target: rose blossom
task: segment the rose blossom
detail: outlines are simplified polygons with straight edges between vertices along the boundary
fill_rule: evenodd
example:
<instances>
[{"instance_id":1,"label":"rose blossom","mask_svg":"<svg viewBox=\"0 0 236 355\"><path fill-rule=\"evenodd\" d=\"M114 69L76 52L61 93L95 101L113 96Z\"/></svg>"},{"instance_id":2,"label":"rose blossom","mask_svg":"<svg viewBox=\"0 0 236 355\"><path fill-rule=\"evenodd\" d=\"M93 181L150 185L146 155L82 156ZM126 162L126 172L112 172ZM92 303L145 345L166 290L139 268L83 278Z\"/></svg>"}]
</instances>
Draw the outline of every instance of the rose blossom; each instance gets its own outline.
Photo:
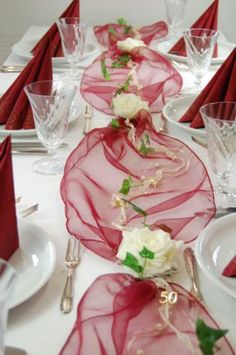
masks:
<instances>
[{"instance_id":1,"label":"rose blossom","mask_svg":"<svg viewBox=\"0 0 236 355\"><path fill-rule=\"evenodd\" d=\"M146 47L145 43L141 40L128 37L124 40L122 41L118 41L117 43L117 47L122 51L127 52L131 52L132 49L136 47L144 46Z\"/></svg>"},{"instance_id":2,"label":"rose blossom","mask_svg":"<svg viewBox=\"0 0 236 355\"><path fill-rule=\"evenodd\" d=\"M123 231L123 239L119 247L117 255L118 259L124 260L128 251L130 253L136 257L140 265L144 266L144 259L139 254L143 249L144 247L151 251L155 254L154 259L146 259L145 264L144 270L143 277L150 277L156 274L163 273L170 270L174 268L177 269L180 262L180 250L183 244L182 241L176 241L171 239L170 234L160 229L153 231L146 227L142 228L135 228L131 231Z\"/></svg>"},{"instance_id":3,"label":"rose blossom","mask_svg":"<svg viewBox=\"0 0 236 355\"><path fill-rule=\"evenodd\" d=\"M124 94L126 93L122 93L120 94L115 96L112 101L113 110L115 114L116 115L127 119L131 119L142 109L148 110L148 102L144 101L138 96L132 93Z\"/></svg>"}]
</instances>

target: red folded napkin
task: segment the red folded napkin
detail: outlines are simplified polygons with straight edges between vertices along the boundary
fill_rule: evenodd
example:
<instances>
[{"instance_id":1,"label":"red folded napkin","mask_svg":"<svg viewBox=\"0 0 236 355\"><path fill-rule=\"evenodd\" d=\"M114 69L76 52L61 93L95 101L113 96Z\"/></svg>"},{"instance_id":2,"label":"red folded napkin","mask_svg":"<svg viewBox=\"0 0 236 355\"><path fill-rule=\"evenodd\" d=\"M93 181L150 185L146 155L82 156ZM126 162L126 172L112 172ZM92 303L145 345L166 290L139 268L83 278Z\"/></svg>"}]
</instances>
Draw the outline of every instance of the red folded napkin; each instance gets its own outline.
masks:
<instances>
[{"instance_id":1,"label":"red folded napkin","mask_svg":"<svg viewBox=\"0 0 236 355\"><path fill-rule=\"evenodd\" d=\"M13 174L11 152L11 140L9 135L0 145L0 201L1 199L0 208L0 224L1 228L0 237L0 258L1 258L7 261L19 246L18 234L17 225L15 203L15 199L13 179Z\"/></svg>"},{"instance_id":2,"label":"red folded napkin","mask_svg":"<svg viewBox=\"0 0 236 355\"><path fill-rule=\"evenodd\" d=\"M236 101L236 47L229 56L221 66L207 85L200 94L195 100L183 116L178 120L181 122L191 122L191 128L200 128L205 127L200 113L199 112L200 107L206 104L214 102L231 101Z\"/></svg>"},{"instance_id":3,"label":"red folded napkin","mask_svg":"<svg viewBox=\"0 0 236 355\"><path fill-rule=\"evenodd\" d=\"M210 6L199 18L191 27L192 28L203 28L213 30L217 30L218 28L218 6L219 0L214 0L214 2ZM173 54L177 54L181 56L186 56L186 52L185 43L183 37L181 37L179 41L169 50L169 53ZM217 44L214 49L213 56L213 57L217 57L218 53Z\"/></svg>"},{"instance_id":4,"label":"red folded napkin","mask_svg":"<svg viewBox=\"0 0 236 355\"><path fill-rule=\"evenodd\" d=\"M61 42L61 40L57 25L55 22L49 29L46 33L39 41L31 51L35 54L37 50L41 48L48 39L50 40L52 52L52 57L62 57L64 56L62 47ZM80 0L73 0L69 6L66 9L60 16L59 18L70 17L79 17L80 11Z\"/></svg>"},{"instance_id":5,"label":"red folded napkin","mask_svg":"<svg viewBox=\"0 0 236 355\"><path fill-rule=\"evenodd\" d=\"M34 129L34 123L33 116L30 104L26 95L24 91L24 87L28 84L32 82L43 80L52 80L52 72L51 49L48 41L41 49L31 60L22 72L12 84L9 88L0 99L0 124L6 124L5 129L15 130L20 129Z\"/></svg>"},{"instance_id":6,"label":"red folded napkin","mask_svg":"<svg viewBox=\"0 0 236 355\"><path fill-rule=\"evenodd\" d=\"M229 277L236 277L236 254L227 265L224 269L222 275Z\"/></svg>"}]
</instances>

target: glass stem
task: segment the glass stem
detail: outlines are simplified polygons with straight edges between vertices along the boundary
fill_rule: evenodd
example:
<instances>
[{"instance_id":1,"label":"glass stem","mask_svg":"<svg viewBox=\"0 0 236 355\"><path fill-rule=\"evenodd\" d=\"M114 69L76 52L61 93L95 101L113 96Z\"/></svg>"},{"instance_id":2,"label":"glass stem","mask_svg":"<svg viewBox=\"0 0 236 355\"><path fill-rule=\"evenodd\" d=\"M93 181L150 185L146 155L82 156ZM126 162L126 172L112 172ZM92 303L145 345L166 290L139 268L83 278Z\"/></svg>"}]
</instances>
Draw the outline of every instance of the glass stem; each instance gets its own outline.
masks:
<instances>
[{"instance_id":1,"label":"glass stem","mask_svg":"<svg viewBox=\"0 0 236 355\"><path fill-rule=\"evenodd\" d=\"M48 154L49 158L56 158L57 154L57 150L55 149L48 149Z\"/></svg>"},{"instance_id":2,"label":"glass stem","mask_svg":"<svg viewBox=\"0 0 236 355\"><path fill-rule=\"evenodd\" d=\"M201 77L197 76L196 75L194 83L196 87L201 87L202 86L202 82Z\"/></svg>"}]
</instances>

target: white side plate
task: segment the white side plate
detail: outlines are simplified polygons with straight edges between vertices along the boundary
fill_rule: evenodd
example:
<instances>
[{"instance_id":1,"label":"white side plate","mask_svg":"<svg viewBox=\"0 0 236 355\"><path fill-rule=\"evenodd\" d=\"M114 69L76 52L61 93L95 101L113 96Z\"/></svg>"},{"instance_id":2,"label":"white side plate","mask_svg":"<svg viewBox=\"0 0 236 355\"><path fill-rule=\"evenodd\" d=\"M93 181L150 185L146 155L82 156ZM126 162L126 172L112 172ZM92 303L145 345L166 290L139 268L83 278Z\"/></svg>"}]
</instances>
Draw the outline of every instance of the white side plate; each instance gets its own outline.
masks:
<instances>
[{"instance_id":1,"label":"white side plate","mask_svg":"<svg viewBox=\"0 0 236 355\"><path fill-rule=\"evenodd\" d=\"M218 57L214 58L211 59L211 64L219 64L223 63L235 47L235 44L228 42L220 42L219 40L218 45ZM161 54L172 60L178 61L186 63L187 62L187 58L182 56L177 55L168 53L168 52L173 45L174 44L170 44L168 41L164 41L157 44L154 49L155 49Z\"/></svg>"},{"instance_id":2,"label":"white side plate","mask_svg":"<svg viewBox=\"0 0 236 355\"><path fill-rule=\"evenodd\" d=\"M189 127L191 122L179 122L179 120L187 110L193 102L196 97L195 95L190 95L182 97L181 97L175 100L171 101L165 105L162 112L169 125L172 126L169 128L173 129L176 127L187 132L191 135L197 136L206 137L206 133L205 128L203 128L197 129Z\"/></svg>"},{"instance_id":3,"label":"white side plate","mask_svg":"<svg viewBox=\"0 0 236 355\"><path fill-rule=\"evenodd\" d=\"M54 244L47 233L38 226L18 218L18 226L20 246L9 260L10 264L14 267L17 273L17 280L11 297L10 308L12 308L20 304L28 299L44 286L49 279L55 267L56 255Z\"/></svg>"},{"instance_id":4,"label":"white side plate","mask_svg":"<svg viewBox=\"0 0 236 355\"><path fill-rule=\"evenodd\" d=\"M39 40L38 38L36 39L28 40L24 40L20 41L12 46L11 51L12 49L12 52L20 57L28 60L32 58L32 54L31 51L32 49ZM97 48L95 44L93 43L88 42L85 46L84 54L81 59L80 62L80 66L85 65L87 64L88 60L89 59L97 53ZM56 57L54 58L53 59L53 64L56 65L68 65L68 63L65 57Z\"/></svg>"},{"instance_id":5,"label":"white side plate","mask_svg":"<svg viewBox=\"0 0 236 355\"><path fill-rule=\"evenodd\" d=\"M236 278L221 276L224 269L230 261L236 254L236 214L234 213L218 219L208 225L200 234L196 242L195 250L198 263L202 270L210 280L216 284L221 289L236 299Z\"/></svg>"}]
</instances>

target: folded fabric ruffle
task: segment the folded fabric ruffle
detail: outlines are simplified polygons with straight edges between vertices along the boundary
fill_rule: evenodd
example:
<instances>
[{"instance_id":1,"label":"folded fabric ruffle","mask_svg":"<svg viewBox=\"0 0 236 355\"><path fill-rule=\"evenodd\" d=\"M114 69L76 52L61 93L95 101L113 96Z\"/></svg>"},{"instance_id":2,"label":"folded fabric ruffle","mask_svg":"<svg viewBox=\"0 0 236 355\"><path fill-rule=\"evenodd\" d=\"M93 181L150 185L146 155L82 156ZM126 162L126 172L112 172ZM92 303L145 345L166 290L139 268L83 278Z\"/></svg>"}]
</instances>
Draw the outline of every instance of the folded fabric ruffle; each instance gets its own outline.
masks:
<instances>
[{"instance_id":1,"label":"folded fabric ruffle","mask_svg":"<svg viewBox=\"0 0 236 355\"><path fill-rule=\"evenodd\" d=\"M159 40L167 35L168 31L168 28L165 22L161 21L151 25L145 26L138 28L132 27L128 25L122 25L114 23L108 24L101 26L94 26L94 32L96 37L99 43L106 48L111 49L116 47L116 42L124 40L129 37L134 37L142 40L147 46L154 40Z\"/></svg>"},{"instance_id":2,"label":"folded fabric ruffle","mask_svg":"<svg viewBox=\"0 0 236 355\"><path fill-rule=\"evenodd\" d=\"M99 276L88 289L79 303L77 310L77 318L73 328L65 344L60 352L60 355L86 355L90 354L103 355L135 355L140 354L151 355L155 354L178 355L200 354L199 343L196 334L196 322L199 318L209 327L217 329L220 328L201 303L183 288L176 284L168 284L171 291L177 293L177 302L169 306L169 313L166 306L161 304L163 288L159 287L151 280L139 280L127 274L118 273ZM233 355L234 351L226 337L223 337L217 341L217 355Z\"/></svg>"},{"instance_id":3,"label":"folded fabric ruffle","mask_svg":"<svg viewBox=\"0 0 236 355\"><path fill-rule=\"evenodd\" d=\"M149 102L150 112L161 112L167 98L176 94L181 90L182 84L182 77L167 59L156 52L146 47L137 47L132 50L130 54L133 64L120 68L113 67L113 62L117 60L116 51L108 51L99 56L84 72L81 82L81 93L85 100L97 109L109 115L113 114L111 107L112 99L119 87L127 81L128 77L133 77L136 85L130 84L126 92L132 92L137 91L142 100ZM102 72L101 62L103 62L110 77L107 81Z\"/></svg>"}]
</instances>

